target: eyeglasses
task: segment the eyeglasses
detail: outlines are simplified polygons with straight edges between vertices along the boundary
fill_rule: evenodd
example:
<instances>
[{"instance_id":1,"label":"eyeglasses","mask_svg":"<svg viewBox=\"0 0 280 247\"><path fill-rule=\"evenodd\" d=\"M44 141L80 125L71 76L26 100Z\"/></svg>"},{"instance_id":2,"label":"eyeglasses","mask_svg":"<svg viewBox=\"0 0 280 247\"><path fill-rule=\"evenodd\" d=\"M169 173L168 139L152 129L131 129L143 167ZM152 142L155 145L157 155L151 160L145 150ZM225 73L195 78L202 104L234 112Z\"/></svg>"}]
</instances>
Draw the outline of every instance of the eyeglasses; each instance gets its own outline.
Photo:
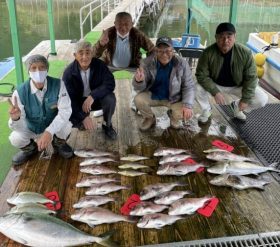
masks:
<instances>
[{"instance_id":1,"label":"eyeglasses","mask_svg":"<svg viewBox=\"0 0 280 247\"><path fill-rule=\"evenodd\" d=\"M173 49L158 49L156 50L157 54L161 55L168 54L166 55L171 55L173 53Z\"/></svg>"}]
</instances>

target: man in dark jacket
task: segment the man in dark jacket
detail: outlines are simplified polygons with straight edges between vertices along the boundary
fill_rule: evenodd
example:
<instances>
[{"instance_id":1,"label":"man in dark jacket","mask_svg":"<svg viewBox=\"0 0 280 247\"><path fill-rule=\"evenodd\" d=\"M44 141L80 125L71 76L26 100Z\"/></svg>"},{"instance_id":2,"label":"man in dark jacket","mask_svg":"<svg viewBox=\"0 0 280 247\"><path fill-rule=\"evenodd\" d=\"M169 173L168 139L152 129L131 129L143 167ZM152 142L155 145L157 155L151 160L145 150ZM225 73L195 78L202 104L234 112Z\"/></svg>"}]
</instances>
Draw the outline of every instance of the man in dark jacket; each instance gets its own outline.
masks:
<instances>
[{"instance_id":1,"label":"man in dark jacket","mask_svg":"<svg viewBox=\"0 0 280 247\"><path fill-rule=\"evenodd\" d=\"M114 93L115 83L114 77L105 64L100 60L93 57L92 46L89 42L79 41L75 47L74 55L75 59L66 69L63 75L63 80L71 99L72 113L70 120L73 124L74 127L78 127L79 129L94 130L94 124L93 120L90 116L90 111L103 109L103 114L104 122L102 126L106 136L113 140L116 139L117 135L112 125L111 120L115 110L116 100Z\"/></svg>"}]
</instances>

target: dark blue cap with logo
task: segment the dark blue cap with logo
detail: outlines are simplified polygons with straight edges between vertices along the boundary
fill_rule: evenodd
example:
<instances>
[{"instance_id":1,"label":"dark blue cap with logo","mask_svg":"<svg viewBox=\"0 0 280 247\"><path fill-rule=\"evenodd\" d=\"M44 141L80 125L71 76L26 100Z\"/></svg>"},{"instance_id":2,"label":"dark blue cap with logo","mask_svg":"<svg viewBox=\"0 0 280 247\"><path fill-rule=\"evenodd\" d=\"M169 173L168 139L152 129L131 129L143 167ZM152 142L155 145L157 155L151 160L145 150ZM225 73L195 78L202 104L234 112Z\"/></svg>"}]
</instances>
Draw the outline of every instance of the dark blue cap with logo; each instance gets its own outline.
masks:
<instances>
[{"instance_id":1,"label":"dark blue cap with logo","mask_svg":"<svg viewBox=\"0 0 280 247\"><path fill-rule=\"evenodd\" d=\"M170 47L173 47L172 39L169 37L159 37L156 42L156 44L157 48L160 44L164 44Z\"/></svg>"}]
</instances>

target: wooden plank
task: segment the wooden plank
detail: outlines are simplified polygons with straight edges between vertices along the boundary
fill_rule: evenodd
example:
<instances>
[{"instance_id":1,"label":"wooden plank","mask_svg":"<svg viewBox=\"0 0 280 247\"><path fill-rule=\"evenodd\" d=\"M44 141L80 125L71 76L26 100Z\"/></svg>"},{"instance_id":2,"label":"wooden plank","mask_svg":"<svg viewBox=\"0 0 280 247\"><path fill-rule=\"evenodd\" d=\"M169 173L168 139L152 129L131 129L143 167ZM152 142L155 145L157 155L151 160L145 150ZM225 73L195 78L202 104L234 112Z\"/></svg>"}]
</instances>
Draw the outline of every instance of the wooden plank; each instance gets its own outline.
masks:
<instances>
[{"instance_id":1,"label":"wooden plank","mask_svg":"<svg viewBox=\"0 0 280 247\"><path fill-rule=\"evenodd\" d=\"M136 224L124 222L112 224L105 224L92 228L82 223L73 221L70 217L74 210L71 206L84 195L86 189L76 187L76 183L83 177L88 176L79 172L79 163L84 159L76 157L66 161L55 155L50 160L38 160L38 155L24 165L11 169L1 188L0 207L1 215L9 209L5 200L16 192L29 190L43 193L53 190L58 191L62 204L62 209L57 216L78 228L93 235L97 235L112 229L116 230L112 238L122 246L138 246L149 244L177 242L191 240L267 232L280 230L280 186L269 173L265 174L273 182L265 187L265 191L253 190L239 191L229 188L211 186L208 181L215 176L206 172L197 174L195 173L180 177L168 176L156 176L158 158L153 157L154 150L161 146L166 146L190 149L195 153L198 162L203 162L208 165L215 164L206 159L203 150L210 148L212 140L219 139L235 147L234 153L254 156L250 150L231 128L215 108L213 108L213 120L207 125L197 125L195 121L187 130L175 130L170 128L163 130L158 127L148 132L140 132L137 127L142 118L130 110L130 80L117 80L116 87L117 106L113 119L113 125L118 133L118 140L112 141L105 138L101 126L103 117L95 118L97 129L91 132L74 129L68 141L75 149L86 148L97 148L102 150L115 152L116 157L133 153L150 157L151 159L140 163L146 164L152 167L147 175L132 178L118 175L111 175L121 179L121 184L132 186L129 190L112 193L111 196L117 197L117 202L108 204L104 206L116 213L120 213L120 208L130 195L134 193L140 193L144 186L160 182L173 182L178 181L187 184L183 187L174 190L187 189L193 191L193 196L215 195L220 199L220 203L211 217L207 218L197 214L176 222L171 226L167 226L160 230L152 229L138 229ZM22 245L14 242L0 234L1 247L21 247ZM154 109L157 117L164 113L166 109L160 110ZM110 165L115 168L120 163ZM197 105L194 112L198 113Z\"/></svg>"}]
</instances>

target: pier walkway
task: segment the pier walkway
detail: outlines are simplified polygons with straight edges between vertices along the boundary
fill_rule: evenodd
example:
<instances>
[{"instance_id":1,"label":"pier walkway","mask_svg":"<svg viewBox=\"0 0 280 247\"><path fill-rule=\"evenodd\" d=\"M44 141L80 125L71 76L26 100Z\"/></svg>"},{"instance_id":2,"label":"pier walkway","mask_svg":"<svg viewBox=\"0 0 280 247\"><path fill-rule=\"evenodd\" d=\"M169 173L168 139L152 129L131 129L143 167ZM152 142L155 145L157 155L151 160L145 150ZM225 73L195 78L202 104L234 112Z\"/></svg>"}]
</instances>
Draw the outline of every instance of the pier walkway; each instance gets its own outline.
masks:
<instances>
[{"instance_id":1,"label":"pier walkway","mask_svg":"<svg viewBox=\"0 0 280 247\"><path fill-rule=\"evenodd\" d=\"M134 25L137 25L137 23L139 19L144 8L144 5L145 1L143 0L123 0L120 4L103 19L99 24L94 27L92 31L101 31L108 28L112 26L114 26L114 22L116 14L119 12L123 12L123 11L127 12L131 14Z\"/></svg>"}]
</instances>

